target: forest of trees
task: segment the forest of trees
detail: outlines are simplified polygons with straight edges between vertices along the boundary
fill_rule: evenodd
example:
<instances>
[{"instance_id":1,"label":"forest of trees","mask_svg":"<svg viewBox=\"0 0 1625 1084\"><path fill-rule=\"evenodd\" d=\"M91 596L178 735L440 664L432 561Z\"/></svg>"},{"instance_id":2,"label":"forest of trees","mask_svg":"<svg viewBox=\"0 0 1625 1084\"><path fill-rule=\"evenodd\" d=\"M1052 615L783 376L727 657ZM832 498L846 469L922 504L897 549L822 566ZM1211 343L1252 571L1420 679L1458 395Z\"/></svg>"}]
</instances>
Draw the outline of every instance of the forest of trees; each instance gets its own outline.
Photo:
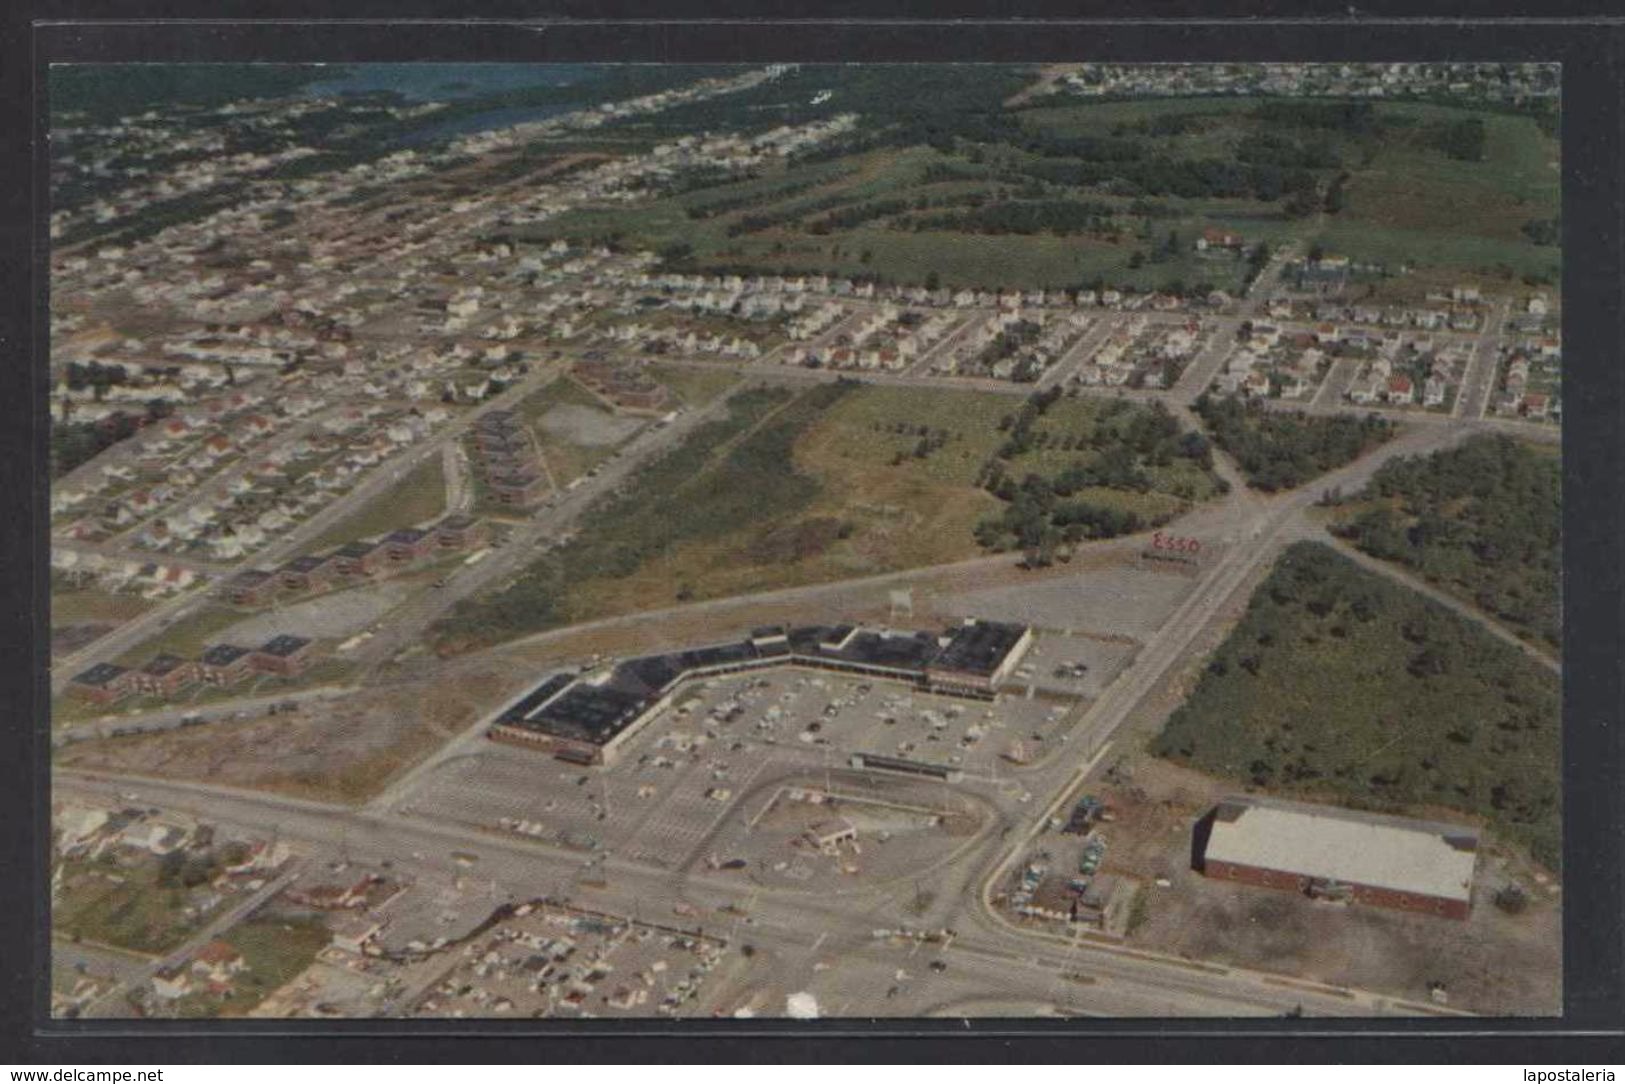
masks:
<instances>
[{"instance_id":1,"label":"forest of trees","mask_svg":"<svg viewBox=\"0 0 1625 1084\"><path fill-rule=\"evenodd\" d=\"M1394 423L1374 413L1361 417L1346 415L1317 416L1269 409L1258 401L1244 401L1236 397L1217 397L1204 393L1193 405L1218 445L1234 457L1253 488L1268 492L1294 488L1315 477L1354 460L1364 452L1392 438Z\"/></svg>"},{"instance_id":2,"label":"forest of trees","mask_svg":"<svg viewBox=\"0 0 1625 1084\"><path fill-rule=\"evenodd\" d=\"M1375 557L1398 562L1520 631L1556 646L1561 643L1561 479L1558 459L1506 437L1485 435L1427 457L1395 459L1378 469L1357 510L1335 530Z\"/></svg>"},{"instance_id":3,"label":"forest of trees","mask_svg":"<svg viewBox=\"0 0 1625 1084\"><path fill-rule=\"evenodd\" d=\"M1444 807L1485 819L1504 836L1528 846L1536 859L1554 869L1560 864L1560 690L1557 676L1473 623L1313 542L1301 542L1289 549L1254 596L1245 617L1212 657L1189 700L1175 711L1152 747L1154 753L1251 787L1365 808L1419 812L1422 807Z\"/></svg>"}]
</instances>

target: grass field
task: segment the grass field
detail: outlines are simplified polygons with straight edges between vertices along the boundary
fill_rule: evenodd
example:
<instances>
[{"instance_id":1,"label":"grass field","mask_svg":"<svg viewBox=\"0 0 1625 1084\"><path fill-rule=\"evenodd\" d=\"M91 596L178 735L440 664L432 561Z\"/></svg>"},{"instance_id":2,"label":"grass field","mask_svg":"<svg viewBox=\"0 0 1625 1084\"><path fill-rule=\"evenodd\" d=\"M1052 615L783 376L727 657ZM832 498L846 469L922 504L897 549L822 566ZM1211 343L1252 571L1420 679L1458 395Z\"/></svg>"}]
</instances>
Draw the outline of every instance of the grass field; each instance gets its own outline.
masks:
<instances>
[{"instance_id":1,"label":"grass field","mask_svg":"<svg viewBox=\"0 0 1625 1084\"><path fill-rule=\"evenodd\" d=\"M65 860L62 865L62 892L52 907L53 934L157 956L178 946L201 924L183 914L189 894L183 887L161 887L156 883L157 862L142 859L129 866L78 858Z\"/></svg>"},{"instance_id":2,"label":"grass field","mask_svg":"<svg viewBox=\"0 0 1625 1084\"><path fill-rule=\"evenodd\" d=\"M186 658L196 657L207 646L216 642L217 634L243 618L240 611L212 601L205 601L193 612L123 654L116 660L121 666L142 666L159 654L170 653Z\"/></svg>"},{"instance_id":3,"label":"grass field","mask_svg":"<svg viewBox=\"0 0 1625 1084\"><path fill-rule=\"evenodd\" d=\"M438 628L436 640L445 649L468 647L558 625L699 600L948 563L986 553L977 526L1007 505L978 483L1008 440L1007 428L1022 404L1008 396L976 391L826 384L799 392L749 391L735 395L729 420L702 427L675 452L642 471L624 496L591 512L574 542L543 559L503 593L468 604ZM1056 402L1037 425L1034 446L1003 461L1011 477L1096 463L1106 452L1094 445L1063 453L1058 440L1096 436L1109 447L1144 410L1080 397ZM1177 460L1151 468L1146 491L1088 486L1076 496L1159 521L1213 495L1216 482L1194 463Z\"/></svg>"},{"instance_id":4,"label":"grass field","mask_svg":"<svg viewBox=\"0 0 1625 1084\"><path fill-rule=\"evenodd\" d=\"M740 371L730 367L706 365L676 365L655 363L649 366L648 372L655 380L669 388L684 406L694 408L708 404L738 384L742 378Z\"/></svg>"},{"instance_id":5,"label":"grass field","mask_svg":"<svg viewBox=\"0 0 1625 1084\"><path fill-rule=\"evenodd\" d=\"M81 624L120 623L133 619L152 607L153 603L134 594L123 592L115 592L92 586L59 590L53 589L50 597L52 626L57 628Z\"/></svg>"},{"instance_id":6,"label":"grass field","mask_svg":"<svg viewBox=\"0 0 1625 1084\"><path fill-rule=\"evenodd\" d=\"M1160 755L1252 788L1374 809L1481 819L1502 836L1529 848L1534 858L1554 870L1560 862L1560 692L1558 678L1517 650L1441 606L1361 568L1319 543L1300 543L1289 549L1254 597L1244 618L1214 655L1191 697L1173 715L1151 748Z\"/></svg>"},{"instance_id":7,"label":"grass field","mask_svg":"<svg viewBox=\"0 0 1625 1084\"><path fill-rule=\"evenodd\" d=\"M310 551L317 551L335 547L354 540L376 536L439 516L446 509L446 486L442 461L438 455L431 455L388 490L324 532L310 544Z\"/></svg>"},{"instance_id":8,"label":"grass field","mask_svg":"<svg viewBox=\"0 0 1625 1084\"><path fill-rule=\"evenodd\" d=\"M1020 125L1001 136L964 135L955 141L864 150L830 161L774 165L763 176L622 206L574 211L540 228L540 237L615 238L658 250L682 245L687 265L701 269L807 272L986 287L1072 287L1099 281L1140 289L1207 285L1232 291L1242 279L1243 264L1197 259L1188 244L1206 226L1234 228L1250 241L1316 243L1363 261L1489 271L1556 280L1557 251L1534 245L1521 231L1526 221L1556 217L1558 204L1557 143L1530 117L1423 103L1376 102L1370 127L1317 126L1256 115L1258 109L1300 104L1293 100L1249 98L1154 99L1046 105L1007 113ZM1034 147L1028 139L1137 141L1141 162L1196 163L1204 169L1257 160L1260 139L1326 152L1315 168L1321 196L1336 175L1345 174L1341 204L1329 213L1288 212L1282 199L1211 186L1204 197L1175 185L1149 189L1088 173L1090 148ZM962 209L972 196L981 204L1003 205L1032 200L1082 201L1109 210L1099 229L1032 233L966 232L927 225L934 209ZM1482 160L1453 159L1440 145L1439 131L1468 117L1484 122ZM1168 258L1150 259L1170 230L1186 242ZM1134 206L1143 193L1156 210Z\"/></svg>"}]
</instances>

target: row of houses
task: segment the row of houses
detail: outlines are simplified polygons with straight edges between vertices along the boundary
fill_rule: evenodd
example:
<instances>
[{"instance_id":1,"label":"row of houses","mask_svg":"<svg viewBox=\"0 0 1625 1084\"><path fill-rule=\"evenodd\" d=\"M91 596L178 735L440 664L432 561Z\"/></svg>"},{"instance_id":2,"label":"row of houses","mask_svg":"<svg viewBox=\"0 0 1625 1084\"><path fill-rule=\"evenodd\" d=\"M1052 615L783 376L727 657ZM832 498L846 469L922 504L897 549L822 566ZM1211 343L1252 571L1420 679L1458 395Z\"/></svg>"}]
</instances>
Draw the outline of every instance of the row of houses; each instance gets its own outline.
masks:
<instances>
[{"instance_id":1,"label":"row of houses","mask_svg":"<svg viewBox=\"0 0 1625 1084\"><path fill-rule=\"evenodd\" d=\"M492 499L503 505L524 509L536 506L553 488L543 470L534 436L513 410L499 409L484 414L473 427L473 443L480 472Z\"/></svg>"},{"instance_id":2,"label":"row of houses","mask_svg":"<svg viewBox=\"0 0 1625 1084\"><path fill-rule=\"evenodd\" d=\"M205 649L197 659L188 660L170 653L160 654L138 670L111 663L99 663L72 677L67 690L83 701L106 706L135 694L170 699L198 684L227 688L255 674L290 676L302 673L311 658L313 640L283 633L252 649L230 644L216 644Z\"/></svg>"},{"instance_id":3,"label":"row of houses","mask_svg":"<svg viewBox=\"0 0 1625 1084\"><path fill-rule=\"evenodd\" d=\"M222 587L226 600L243 607L259 607L285 594L310 594L399 571L440 552L474 549L488 538L488 526L483 520L454 513L429 526L400 528L378 539L352 541L326 553L301 555L274 569L248 569L234 576Z\"/></svg>"},{"instance_id":4,"label":"row of houses","mask_svg":"<svg viewBox=\"0 0 1625 1084\"><path fill-rule=\"evenodd\" d=\"M1073 377L1074 382L1085 386L1165 388L1176 382L1185 364L1198 348L1202 332L1200 320L1192 318L1180 325L1150 324L1144 316L1137 316L1123 323L1085 360Z\"/></svg>"}]
</instances>

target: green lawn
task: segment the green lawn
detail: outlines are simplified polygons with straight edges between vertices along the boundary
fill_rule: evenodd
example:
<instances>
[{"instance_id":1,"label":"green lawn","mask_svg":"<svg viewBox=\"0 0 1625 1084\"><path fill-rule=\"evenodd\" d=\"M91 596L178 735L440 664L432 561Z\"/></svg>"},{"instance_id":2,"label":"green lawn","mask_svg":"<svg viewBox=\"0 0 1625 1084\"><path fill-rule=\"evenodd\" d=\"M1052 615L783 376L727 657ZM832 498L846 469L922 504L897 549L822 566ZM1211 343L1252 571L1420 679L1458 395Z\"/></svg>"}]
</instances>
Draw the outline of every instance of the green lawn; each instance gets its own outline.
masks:
<instances>
[{"instance_id":1,"label":"green lawn","mask_svg":"<svg viewBox=\"0 0 1625 1084\"><path fill-rule=\"evenodd\" d=\"M1213 657L1188 701L1173 713L1152 751L1249 788L1372 809L1481 818L1502 836L1528 847L1536 859L1554 870L1560 864L1560 685L1557 676L1468 620L1349 561L1322 544L1304 542L1290 548L1252 599L1248 612Z\"/></svg>"},{"instance_id":2,"label":"green lawn","mask_svg":"<svg viewBox=\"0 0 1625 1084\"><path fill-rule=\"evenodd\" d=\"M655 380L669 388L685 407L697 408L708 404L738 384L743 376L738 370L729 367L676 365L655 363L649 367L649 373Z\"/></svg>"},{"instance_id":3,"label":"green lawn","mask_svg":"<svg viewBox=\"0 0 1625 1084\"><path fill-rule=\"evenodd\" d=\"M193 612L121 655L117 661L122 666L143 666L158 654L170 653L185 658L195 658L206 647L216 642L219 633L242 619L242 612L218 602L204 601Z\"/></svg>"},{"instance_id":4,"label":"green lawn","mask_svg":"<svg viewBox=\"0 0 1625 1084\"><path fill-rule=\"evenodd\" d=\"M430 455L385 492L374 498L363 507L335 524L311 542L309 551L316 552L336 547L348 542L379 535L440 516L446 509L446 486L441 456Z\"/></svg>"},{"instance_id":5,"label":"green lawn","mask_svg":"<svg viewBox=\"0 0 1625 1084\"><path fill-rule=\"evenodd\" d=\"M126 867L105 860L67 859L62 864L63 887L51 914L54 935L94 942L156 956L178 947L200 924L200 920L186 918L182 913L190 893L182 887L160 887L156 882L157 862L141 859Z\"/></svg>"}]
</instances>

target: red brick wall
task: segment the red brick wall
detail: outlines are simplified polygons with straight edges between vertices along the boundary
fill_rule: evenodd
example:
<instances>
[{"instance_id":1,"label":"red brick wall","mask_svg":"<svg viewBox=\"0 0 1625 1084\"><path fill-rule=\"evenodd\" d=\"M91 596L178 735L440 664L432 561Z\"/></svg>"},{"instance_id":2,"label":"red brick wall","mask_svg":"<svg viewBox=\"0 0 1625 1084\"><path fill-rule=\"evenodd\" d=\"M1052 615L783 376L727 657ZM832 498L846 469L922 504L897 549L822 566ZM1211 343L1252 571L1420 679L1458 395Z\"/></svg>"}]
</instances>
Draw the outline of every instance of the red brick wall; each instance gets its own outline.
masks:
<instances>
[{"instance_id":1,"label":"red brick wall","mask_svg":"<svg viewBox=\"0 0 1625 1084\"><path fill-rule=\"evenodd\" d=\"M304 669L306 662L305 652L292 656L280 656L256 652L251 656L254 669L261 672L288 675L297 674Z\"/></svg>"},{"instance_id":2,"label":"red brick wall","mask_svg":"<svg viewBox=\"0 0 1625 1084\"><path fill-rule=\"evenodd\" d=\"M1357 884L1351 886L1354 900L1363 904L1439 915L1464 921L1470 914L1470 904L1464 901L1447 899ZM1210 878L1235 881L1253 886L1300 892L1308 890L1310 878L1296 874L1208 859L1203 862L1203 873Z\"/></svg>"}]
</instances>

